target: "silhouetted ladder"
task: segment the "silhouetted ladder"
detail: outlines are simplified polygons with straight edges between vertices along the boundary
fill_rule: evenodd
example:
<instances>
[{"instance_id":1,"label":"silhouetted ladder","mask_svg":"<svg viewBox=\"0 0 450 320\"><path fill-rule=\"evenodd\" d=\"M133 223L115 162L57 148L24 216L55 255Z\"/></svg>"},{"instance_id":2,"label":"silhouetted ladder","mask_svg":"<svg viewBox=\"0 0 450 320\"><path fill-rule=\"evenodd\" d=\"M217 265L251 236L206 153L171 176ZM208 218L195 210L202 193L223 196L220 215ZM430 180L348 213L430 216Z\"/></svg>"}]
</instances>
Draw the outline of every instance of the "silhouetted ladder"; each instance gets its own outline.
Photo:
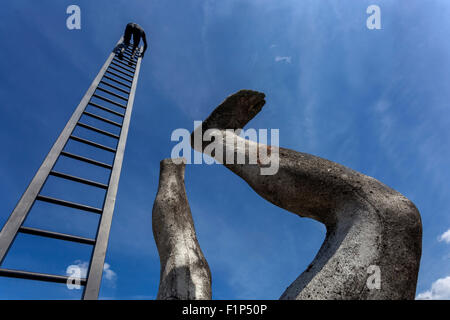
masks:
<instances>
[{"instance_id":1,"label":"silhouetted ladder","mask_svg":"<svg viewBox=\"0 0 450 320\"><path fill-rule=\"evenodd\" d=\"M115 49L110 55L68 122L4 226L0 235L0 276L61 283L67 283L69 277L65 276L39 273L1 268L2 263L18 233L22 233L92 245L93 250L86 279L80 279L80 284L84 286L83 299L97 299L100 287L118 185L130 121L136 88L140 69L142 48L138 48L137 54L132 56L131 44L126 49L122 60L118 59L116 50L123 39L120 39ZM95 239L91 239L33 228L22 226L35 201L41 201L95 213L101 216ZM45 196L40 193L49 175L104 189L106 193L102 208L98 208ZM53 170L54 166L61 155L70 158L110 170L108 185ZM112 165L66 151L66 145L69 140L74 140L115 154ZM77 126L117 139L117 145L115 149L74 135L73 131ZM120 135L114 134L79 121L83 115L120 127ZM88 105L115 115L122 119L121 124L91 112L85 111ZM118 112L92 101L94 97L124 110L124 112ZM114 93L111 88L124 94Z\"/></svg>"}]
</instances>

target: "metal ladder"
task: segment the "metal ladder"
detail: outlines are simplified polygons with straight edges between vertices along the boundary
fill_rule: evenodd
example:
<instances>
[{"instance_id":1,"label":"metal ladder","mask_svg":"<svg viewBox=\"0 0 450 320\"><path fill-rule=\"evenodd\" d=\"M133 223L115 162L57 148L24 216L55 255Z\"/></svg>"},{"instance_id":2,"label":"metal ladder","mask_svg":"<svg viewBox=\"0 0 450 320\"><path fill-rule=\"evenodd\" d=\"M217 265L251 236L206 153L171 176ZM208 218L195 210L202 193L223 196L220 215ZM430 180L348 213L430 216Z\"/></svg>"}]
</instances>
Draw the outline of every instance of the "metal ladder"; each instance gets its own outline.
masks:
<instances>
[{"instance_id":1,"label":"metal ladder","mask_svg":"<svg viewBox=\"0 0 450 320\"><path fill-rule=\"evenodd\" d=\"M132 56L131 45L127 47L123 43L123 38L121 38L103 66L68 122L2 229L0 236L0 276L60 283L66 283L70 280L68 276L56 275L1 268L5 258L18 233L26 234L92 245L93 249L88 270L87 277L79 280L84 289L82 298L86 300L97 299L99 292L117 191L132 110L140 69L142 48L138 48L136 55ZM95 239L91 239L77 236L22 226L35 201L42 201L56 205L68 207L101 215ZM98 208L47 196L40 193L50 175L106 190L106 194L102 208ZM61 156L105 168L109 170L109 183L105 184L56 171L54 167L57 161ZM73 140L114 154L114 162L110 164L69 152L65 150L68 140ZM80 127L116 139L118 144L115 149L87 139L81 138L73 134L76 127ZM106 131L84 123L80 119L84 115L121 128L119 135ZM92 112L85 111L88 105L121 118L121 123L106 118ZM125 49L122 61L117 56L117 50L122 45ZM105 106L106 102L113 105L125 111L119 112ZM101 105L92 101L94 97L105 102ZM116 92L111 91L112 87ZM115 93L120 92L125 95Z\"/></svg>"}]
</instances>

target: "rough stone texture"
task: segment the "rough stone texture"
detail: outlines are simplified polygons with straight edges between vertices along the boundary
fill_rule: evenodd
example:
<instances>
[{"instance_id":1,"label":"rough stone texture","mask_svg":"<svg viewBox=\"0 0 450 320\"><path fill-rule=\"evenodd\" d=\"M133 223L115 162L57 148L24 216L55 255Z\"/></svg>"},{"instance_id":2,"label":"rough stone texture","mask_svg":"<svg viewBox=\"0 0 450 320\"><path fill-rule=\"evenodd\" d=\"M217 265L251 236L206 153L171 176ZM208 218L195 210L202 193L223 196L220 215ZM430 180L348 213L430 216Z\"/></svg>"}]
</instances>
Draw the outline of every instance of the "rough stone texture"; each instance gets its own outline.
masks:
<instances>
[{"instance_id":1,"label":"rough stone texture","mask_svg":"<svg viewBox=\"0 0 450 320\"><path fill-rule=\"evenodd\" d=\"M171 159L161 160L159 186L153 208L152 219L153 232L160 258L161 269L159 290L157 300L206 300L211 299L211 276L209 267L197 240L194 224L186 194L184 182L185 164L174 164Z\"/></svg>"},{"instance_id":2,"label":"rough stone texture","mask_svg":"<svg viewBox=\"0 0 450 320\"><path fill-rule=\"evenodd\" d=\"M204 119L201 134L202 137L207 129L239 129L244 128L248 121L258 114L264 105L265 103L265 97L264 93L248 90L241 90L237 93L230 96L217 107L213 113L205 120ZM196 128L199 130L191 135L191 144L194 145L194 134L200 134L200 128ZM203 149L208 143L208 142L203 142Z\"/></svg>"},{"instance_id":3,"label":"rough stone texture","mask_svg":"<svg viewBox=\"0 0 450 320\"><path fill-rule=\"evenodd\" d=\"M312 218L324 224L327 230L326 238L314 260L308 267L282 294L281 299L414 299L421 254L422 227L420 215L414 204L404 196L375 179L333 162L319 157L279 147L279 171L274 175L260 175L260 164L224 164L227 168L245 180L260 196L276 205L302 217ZM222 143L224 150L230 149L236 154L244 152L248 156L249 145L255 143L247 140L245 149L239 149L228 142L226 129L242 128L257 114L251 110L260 110L264 104L264 95L255 91L242 90L229 98L217 108L203 124L202 132L214 128L221 130L224 136ZM373 265L378 266L381 272L381 289L368 289L369 268ZM258 151L271 147L257 144ZM239 117L232 122L228 117ZM203 152L204 146L197 151Z\"/></svg>"}]
</instances>

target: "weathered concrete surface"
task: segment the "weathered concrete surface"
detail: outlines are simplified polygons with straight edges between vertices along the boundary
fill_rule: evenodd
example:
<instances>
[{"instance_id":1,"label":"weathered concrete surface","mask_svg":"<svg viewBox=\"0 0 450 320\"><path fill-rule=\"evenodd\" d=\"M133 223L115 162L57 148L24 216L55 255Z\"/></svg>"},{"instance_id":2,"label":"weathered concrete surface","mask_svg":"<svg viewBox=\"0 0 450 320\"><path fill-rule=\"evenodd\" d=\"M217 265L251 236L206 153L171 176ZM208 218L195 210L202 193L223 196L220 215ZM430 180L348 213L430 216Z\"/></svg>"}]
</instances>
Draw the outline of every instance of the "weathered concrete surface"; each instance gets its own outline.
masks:
<instances>
[{"instance_id":1,"label":"weathered concrete surface","mask_svg":"<svg viewBox=\"0 0 450 320\"><path fill-rule=\"evenodd\" d=\"M414 299L421 254L422 225L420 215L414 204L404 196L375 179L328 160L287 149L279 148L279 171L274 175L260 175L260 164L226 164L227 168L242 178L261 196L272 203L302 217L312 218L324 224L327 229L326 239L312 263L282 294L281 299ZM226 126L231 125L231 129L241 128L257 114L251 110L260 110L264 102L264 94L252 91L239 91L219 106L203 124L203 132L214 127L222 131L224 138L222 142L225 150L229 149L237 153L248 152L248 145L254 143L247 140L247 146L244 150L228 144ZM381 289L369 289L367 282L371 266L379 266L381 273ZM238 115L237 121L231 121L226 117ZM269 146L258 144L259 152ZM213 122L209 119L221 119Z\"/></svg>"},{"instance_id":2,"label":"weathered concrete surface","mask_svg":"<svg viewBox=\"0 0 450 320\"><path fill-rule=\"evenodd\" d=\"M161 269L159 290L157 300L206 300L211 299L211 276L209 267L197 240L194 224L186 194L184 182L185 164L174 164L171 159L161 160L159 186L153 208L152 219L153 232L160 258Z\"/></svg>"}]
</instances>

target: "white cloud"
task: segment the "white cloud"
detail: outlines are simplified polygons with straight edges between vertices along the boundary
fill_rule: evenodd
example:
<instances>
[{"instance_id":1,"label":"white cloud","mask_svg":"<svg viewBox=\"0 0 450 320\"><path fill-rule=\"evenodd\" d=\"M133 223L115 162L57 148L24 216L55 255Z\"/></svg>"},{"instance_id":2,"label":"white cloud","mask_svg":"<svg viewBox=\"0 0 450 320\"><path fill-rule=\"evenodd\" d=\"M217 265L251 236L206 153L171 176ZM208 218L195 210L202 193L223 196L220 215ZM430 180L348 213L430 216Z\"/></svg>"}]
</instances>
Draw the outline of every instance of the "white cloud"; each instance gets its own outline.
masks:
<instances>
[{"instance_id":1,"label":"white cloud","mask_svg":"<svg viewBox=\"0 0 450 320\"><path fill-rule=\"evenodd\" d=\"M424 292L418 294L416 298L418 300L450 300L450 276L436 280L431 286L431 289Z\"/></svg>"},{"instance_id":2,"label":"white cloud","mask_svg":"<svg viewBox=\"0 0 450 320\"><path fill-rule=\"evenodd\" d=\"M79 272L80 277L82 278L86 278L89 265L90 264L86 261L76 260L73 264L68 266L66 270L66 274L69 276L74 274L74 270L77 270L77 274ZM105 263L103 268L104 272L104 278L110 281L115 281L117 277L117 274L111 269L110 264L106 263Z\"/></svg>"},{"instance_id":3,"label":"white cloud","mask_svg":"<svg viewBox=\"0 0 450 320\"><path fill-rule=\"evenodd\" d=\"M450 229L445 232L439 237L439 241L441 242L443 241L450 244Z\"/></svg>"},{"instance_id":4,"label":"white cloud","mask_svg":"<svg viewBox=\"0 0 450 320\"><path fill-rule=\"evenodd\" d=\"M110 267L111 266L107 263L105 263L104 266L104 277L108 280L114 281L116 279L117 275Z\"/></svg>"},{"instance_id":5,"label":"white cloud","mask_svg":"<svg viewBox=\"0 0 450 320\"><path fill-rule=\"evenodd\" d=\"M73 274L75 269L76 270L79 272L77 272L81 278L86 278L87 274L88 266L89 266L88 262L84 262L80 260L76 260L74 263L74 264L68 266L66 270L66 274L69 276Z\"/></svg>"},{"instance_id":6,"label":"white cloud","mask_svg":"<svg viewBox=\"0 0 450 320\"><path fill-rule=\"evenodd\" d=\"M283 61L287 63L291 63L292 59L291 56L276 56L275 59L276 63L277 62Z\"/></svg>"}]
</instances>

